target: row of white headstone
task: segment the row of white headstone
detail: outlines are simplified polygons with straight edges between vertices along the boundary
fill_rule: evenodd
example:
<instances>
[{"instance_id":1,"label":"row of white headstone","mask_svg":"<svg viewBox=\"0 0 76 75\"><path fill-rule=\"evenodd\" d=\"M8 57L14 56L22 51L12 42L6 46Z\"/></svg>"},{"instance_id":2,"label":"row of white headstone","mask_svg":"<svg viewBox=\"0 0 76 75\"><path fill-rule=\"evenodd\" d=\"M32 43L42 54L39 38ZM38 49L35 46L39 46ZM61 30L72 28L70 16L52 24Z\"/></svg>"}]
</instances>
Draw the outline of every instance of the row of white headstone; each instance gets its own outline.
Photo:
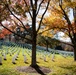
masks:
<instances>
[{"instance_id":1,"label":"row of white headstone","mask_svg":"<svg viewBox=\"0 0 76 75\"><path fill-rule=\"evenodd\" d=\"M8 60L6 58L6 54L8 53L6 53L7 51L10 55L10 56L15 53L17 52L18 53L14 55L12 59L12 63L15 64L17 59L20 52L20 50L17 50L20 48L14 47L11 48L13 49L9 48L8 51L6 50L5 49L6 52L4 54L2 49L1 55L2 54L3 57L4 55L4 60ZM53 53L48 52L44 51L40 51L36 53L38 54L37 55L41 58L39 59L43 59L46 63L47 60L46 57L47 55L50 59L50 55L52 55L51 60L54 61L55 59L55 52ZM27 61L27 57L24 53L26 52L31 58L31 50L27 50L29 49L25 50L24 48L22 49L21 47L22 51L22 54L24 58L24 62L26 63ZM2 64L2 57L0 57L0 64ZM62 56L66 58L66 55L62 55ZM11 49L10 51L9 49L10 49Z\"/></svg>"}]
</instances>

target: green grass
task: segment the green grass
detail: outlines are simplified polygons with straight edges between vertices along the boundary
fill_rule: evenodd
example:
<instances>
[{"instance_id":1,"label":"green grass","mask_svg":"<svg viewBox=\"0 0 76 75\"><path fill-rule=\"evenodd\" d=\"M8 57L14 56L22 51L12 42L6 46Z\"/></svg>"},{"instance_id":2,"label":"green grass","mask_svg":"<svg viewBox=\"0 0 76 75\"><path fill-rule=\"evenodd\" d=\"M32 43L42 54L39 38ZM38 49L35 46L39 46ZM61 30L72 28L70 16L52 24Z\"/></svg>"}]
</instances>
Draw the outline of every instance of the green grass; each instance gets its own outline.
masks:
<instances>
[{"instance_id":1,"label":"green grass","mask_svg":"<svg viewBox=\"0 0 76 75\"><path fill-rule=\"evenodd\" d=\"M12 52L11 51L12 48L15 50L16 49L17 50L11 57L10 54L8 54L6 55L7 59L8 60L3 60L3 56L1 54L1 49L0 51L0 55L2 58L2 65L0 65L0 75L33 75L35 74L24 73L18 72L16 69L16 67L21 66L29 66L31 63L31 59L30 55L31 55L31 51L27 50L29 49L24 49L19 47L13 48L15 47L9 47L9 49L7 46L8 52ZM46 58L47 62L44 62L44 60L39 58L42 56L42 58L44 54L42 53L44 52L40 53L42 52L37 52L37 62L39 63L36 63L40 66L44 66L50 68L51 72L48 74L46 75L76 75L76 62L72 59L74 58L69 56L65 58L60 55L56 54L58 55L55 55L55 60L54 58L55 61L50 60L52 59L52 53L48 58L48 55L46 55ZM20 50L19 57L18 55L18 60L16 60L16 64L13 64L12 62L12 58L18 51L19 50ZM26 56L28 60L27 59L28 64L24 63L24 59L22 54L22 50L24 50L24 52L23 52ZM3 53L7 52L5 50L6 46L3 46L2 51L3 49ZM30 53L29 55L26 53Z\"/></svg>"}]
</instances>

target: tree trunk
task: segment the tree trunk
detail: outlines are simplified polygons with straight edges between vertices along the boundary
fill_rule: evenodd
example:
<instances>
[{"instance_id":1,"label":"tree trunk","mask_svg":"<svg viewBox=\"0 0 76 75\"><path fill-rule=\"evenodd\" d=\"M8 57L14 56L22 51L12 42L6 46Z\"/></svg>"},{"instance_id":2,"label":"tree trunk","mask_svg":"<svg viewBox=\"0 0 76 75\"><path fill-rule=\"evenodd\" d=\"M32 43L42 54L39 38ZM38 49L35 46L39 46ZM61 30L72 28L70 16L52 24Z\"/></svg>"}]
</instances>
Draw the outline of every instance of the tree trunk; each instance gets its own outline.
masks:
<instances>
[{"instance_id":1,"label":"tree trunk","mask_svg":"<svg viewBox=\"0 0 76 75\"><path fill-rule=\"evenodd\" d=\"M36 36L33 35L32 48L32 57L31 62L31 66L34 67L37 65L36 62Z\"/></svg>"},{"instance_id":2,"label":"tree trunk","mask_svg":"<svg viewBox=\"0 0 76 75\"><path fill-rule=\"evenodd\" d=\"M48 51L48 41L46 39L46 51Z\"/></svg>"},{"instance_id":3,"label":"tree trunk","mask_svg":"<svg viewBox=\"0 0 76 75\"><path fill-rule=\"evenodd\" d=\"M74 61L76 61L76 43L74 46Z\"/></svg>"},{"instance_id":4,"label":"tree trunk","mask_svg":"<svg viewBox=\"0 0 76 75\"><path fill-rule=\"evenodd\" d=\"M36 28L36 11L37 10L33 9L33 13L32 22L32 52L31 65L33 67L37 67L36 60L36 39L37 35Z\"/></svg>"}]
</instances>

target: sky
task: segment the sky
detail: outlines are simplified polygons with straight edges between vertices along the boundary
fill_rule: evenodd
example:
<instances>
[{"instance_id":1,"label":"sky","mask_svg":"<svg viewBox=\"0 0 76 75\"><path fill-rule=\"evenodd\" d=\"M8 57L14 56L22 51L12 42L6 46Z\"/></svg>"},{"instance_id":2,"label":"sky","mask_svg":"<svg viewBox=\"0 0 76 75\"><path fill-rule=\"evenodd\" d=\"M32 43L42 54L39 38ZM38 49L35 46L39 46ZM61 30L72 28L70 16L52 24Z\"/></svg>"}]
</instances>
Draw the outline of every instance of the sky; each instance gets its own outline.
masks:
<instances>
[{"instance_id":1,"label":"sky","mask_svg":"<svg viewBox=\"0 0 76 75\"><path fill-rule=\"evenodd\" d=\"M64 37L65 34L63 32L59 32L55 35L54 39L55 38L64 42L71 42L70 38L68 37Z\"/></svg>"},{"instance_id":2,"label":"sky","mask_svg":"<svg viewBox=\"0 0 76 75\"><path fill-rule=\"evenodd\" d=\"M70 21L73 21L74 17L73 19L73 9L70 9L69 16Z\"/></svg>"}]
</instances>

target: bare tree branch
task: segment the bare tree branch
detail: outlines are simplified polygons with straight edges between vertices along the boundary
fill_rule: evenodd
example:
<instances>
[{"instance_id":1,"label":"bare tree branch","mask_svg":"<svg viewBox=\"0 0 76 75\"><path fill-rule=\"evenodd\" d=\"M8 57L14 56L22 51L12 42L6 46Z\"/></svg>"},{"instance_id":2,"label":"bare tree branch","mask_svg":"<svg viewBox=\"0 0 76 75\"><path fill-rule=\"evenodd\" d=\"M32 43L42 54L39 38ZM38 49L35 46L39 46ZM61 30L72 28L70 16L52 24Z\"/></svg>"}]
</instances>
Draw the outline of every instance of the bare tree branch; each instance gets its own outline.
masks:
<instances>
[{"instance_id":1,"label":"bare tree branch","mask_svg":"<svg viewBox=\"0 0 76 75\"><path fill-rule=\"evenodd\" d=\"M45 10L44 13L43 13L40 21L39 26L37 30L37 32L38 32L41 26L42 21L45 14L47 10L50 3L50 0L48 0L48 2Z\"/></svg>"},{"instance_id":2,"label":"bare tree branch","mask_svg":"<svg viewBox=\"0 0 76 75\"><path fill-rule=\"evenodd\" d=\"M31 7L34 8L33 5L33 0L30 0Z\"/></svg>"},{"instance_id":3,"label":"bare tree branch","mask_svg":"<svg viewBox=\"0 0 76 75\"><path fill-rule=\"evenodd\" d=\"M73 35L74 33L73 28L72 28L71 23L66 13L62 7L62 6L59 2L59 5L62 11L63 11L63 15L66 16L64 18L66 19L68 24L68 27L69 31L68 29L69 36L72 40L72 36L70 32L71 31L70 26L72 29Z\"/></svg>"},{"instance_id":4,"label":"bare tree branch","mask_svg":"<svg viewBox=\"0 0 76 75\"><path fill-rule=\"evenodd\" d=\"M60 43L63 43L72 47L73 47L73 44L71 43L65 42L58 40ZM57 40L57 39L56 38L56 40Z\"/></svg>"},{"instance_id":5,"label":"bare tree branch","mask_svg":"<svg viewBox=\"0 0 76 75\"><path fill-rule=\"evenodd\" d=\"M16 26L23 28L25 27L18 25L18 23L17 22L13 20Z\"/></svg>"},{"instance_id":6,"label":"bare tree branch","mask_svg":"<svg viewBox=\"0 0 76 75\"><path fill-rule=\"evenodd\" d=\"M25 3L28 9L28 7L27 2L24 0ZM29 12L29 13L32 19L32 15L30 11Z\"/></svg>"},{"instance_id":7,"label":"bare tree branch","mask_svg":"<svg viewBox=\"0 0 76 75\"><path fill-rule=\"evenodd\" d=\"M8 5L6 5L10 13L22 24L23 28L31 34L32 33L28 30L26 28L22 21L16 16L15 15L10 9Z\"/></svg>"},{"instance_id":8,"label":"bare tree branch","mask_svg":"<svg viewBox=\"0 0 76 75\"><path fill-rule=\"evenodd\" d=\"M37 34L41 34L49 30L54 29L60 29L58 30L63 32L64 30L68 30L67 31L69 30L63 27L59 28L61 27L51 27L53 28L49 28Z\"/></svg>"},{"instance_id":9,"label":"bare tree branch","mask_svg":"<svg viewBox=\"0 0 76 75\"><path fill-rule=\"evenodd\" d=\"M25 29L26 29L26 28L21 20L16 16L15 15L10 9L8 5L7 6L7 7L10 13L22 24Z\"/></svg>"},{"instance_id":10,"label":"bare tree branch","mask_svg":"<svg viewBox=\"0 0 76 75\"><path fill-rule=\"evenodd\" d=\"M20 27L17 22L13 20L16 26ZM21 25L21 27L22 27L22 26Z\"/></svg>"},{"instance_id":11,"label":"bare tree branch","mask_svg":"<svg viewBox=\"0 0 76 75\"><path fill-rule=\"evenodd\" d=\"M41 5L42 4L44 0L42 0L40 4L39 5L38 10L36 14L37 15L38 15Z\"/></svg>"}]
</instances>

